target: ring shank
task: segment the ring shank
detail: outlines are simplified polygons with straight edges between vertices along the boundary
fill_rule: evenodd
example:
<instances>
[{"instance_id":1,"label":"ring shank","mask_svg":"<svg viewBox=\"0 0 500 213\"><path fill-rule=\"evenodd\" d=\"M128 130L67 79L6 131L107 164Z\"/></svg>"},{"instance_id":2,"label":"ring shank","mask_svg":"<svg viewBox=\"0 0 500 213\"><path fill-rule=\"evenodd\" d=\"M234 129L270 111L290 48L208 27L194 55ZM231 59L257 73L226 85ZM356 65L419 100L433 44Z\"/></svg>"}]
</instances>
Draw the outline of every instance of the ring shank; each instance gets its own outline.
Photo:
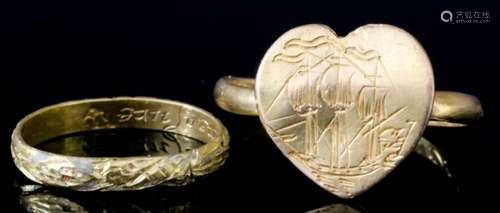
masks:
<instances>
[{"instance_id":1,"label":"ring shank","mask_svg":"<svg viewBox=\"0 0 500 213\"><path fill-rule=\"evenodd\" d=\"M460 127L465 126L469 123L478 119L483 115L481 104L477 98L471 95L457 92L443 91L436 91L434 101L432 113L428 124L429 126L450 127ZM255 80L250 78L244 78L229 76L227 76L220 79L215 86L214 93L215 100L218 106L225 110L236 114L258 116L258 113L255 96Z\"/></svg>"},{"instance_id":2,"label":"ring shank","mask_svg":"<svg viewBox=\"0 0 500 213\"><path fill-rule=\"evenodd\" d=\"M222 165L227 155L229 137L227 131L220 121L204 110L179 102L143 97L118 97L66 102L41 109L29 115L20 121L13 133L11 148L13 157L17 167L29 178L37 182L52 185L70 187L76 190L88 191L97 190L134 190L148 187L163 183L172 183L172 185L183 185L191 181L190 176L200 176L211 172ZM38 150L34 146L49 139L64 135L93 130L121 129L130 128L167 131L196 139L204 144L194 149L179 153L154 156L115 157L81 157L62 155Z\"/></svg>"}]
</instances>

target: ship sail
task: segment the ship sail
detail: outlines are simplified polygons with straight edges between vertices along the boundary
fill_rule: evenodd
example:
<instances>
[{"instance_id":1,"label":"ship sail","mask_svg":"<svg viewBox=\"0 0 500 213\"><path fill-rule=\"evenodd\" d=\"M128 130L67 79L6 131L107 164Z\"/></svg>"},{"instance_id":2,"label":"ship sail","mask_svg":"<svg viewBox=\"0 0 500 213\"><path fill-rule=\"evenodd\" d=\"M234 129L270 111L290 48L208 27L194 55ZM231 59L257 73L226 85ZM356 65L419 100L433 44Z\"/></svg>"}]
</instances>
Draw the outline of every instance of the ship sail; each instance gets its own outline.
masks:
<instances>
[{"instance_id":1,"label":"ship sail","mask_svg":"<svg viewBox=\"0 0 500 213\"><path fill-rule=\"evenodd\" d=\"M357 109L359 118L365 122L371 120L373 120L375 123L385 118L386 116L385 103L385 99L388 92L383 88L378 88L370 86L366 86L361 89L358 98L358 105Z\"/></svg>"},{"instance_id":2,"label":"ship sail","mask_svg":"<svg viewBox=\"0 0 500 213\"><path fill-rule=\"evenodd\" d=\"M321 82L321 96L323 100L327 105L330 108L337 112L342 111L346 111L348 108L353 106L352 96L351 91L351 82L354 72L350 72L346 70L332 69L325 72L322 77ZM340 68L340 65L335 66Z\"/></svg>"},{"instance_id":3,"label":"ship sail","mask_svg":"<svg viewBox=\"0 0 500 213\"><path fill-rule=\"evenodd\" d=\"M291 78L287 85L288 97L293 110L300 116L305 118L305 130L304 151L305 155L312 157L316 156L317 152L317 138L319 138L317 112L323 106L320 99L318 83L321 74L320 70L314 69L310 69L309 65L299 66L299 69L295 75Z\"/></svg>"},{"instance_id":4,"label":"ship sail","mask_svg":"<svg viewBox=\"0 0 500 213\"><path fill-rule=\"evenodd\" d=\"M346 133L344 132L346 127L346 111L354 105L351 92L351 80L355 73L347 69L340 69L344 68L340 63L332 64L331 69L327 70L323 75L321 81L321 97L328 107L334 111L334 119L329 128L331 137L330 144L331 149L330 152L330 168L350 167L350 152ZM342 155L345 151L347 155Z\"/></svg>"},{"instance_id":5,"label":"ship sail","mask_svg":"<svg viewBox=\"0 0 500 213\"><path fill-rule=\"evenodd\" d=\"M386 117L385 103L385 99L387 95L387 91L385 89L381 88L366 86L361 89L360 94L358 98L358 115L362 122L370 122L369 128L373 128L379 123L383 121ZM375 129L365 136L368 141L368 159L372 159L379 155L381 151L381 146L378 139L378 133L376 129Z\"/></svg>"}]
</instances>

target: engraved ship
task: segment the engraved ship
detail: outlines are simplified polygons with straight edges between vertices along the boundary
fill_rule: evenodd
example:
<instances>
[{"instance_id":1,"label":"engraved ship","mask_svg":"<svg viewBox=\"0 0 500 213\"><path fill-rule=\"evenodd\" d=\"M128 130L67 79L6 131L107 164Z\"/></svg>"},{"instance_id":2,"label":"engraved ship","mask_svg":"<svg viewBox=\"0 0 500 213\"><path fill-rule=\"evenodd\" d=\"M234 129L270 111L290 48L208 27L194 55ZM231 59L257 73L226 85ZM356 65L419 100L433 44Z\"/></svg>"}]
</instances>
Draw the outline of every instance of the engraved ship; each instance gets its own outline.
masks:
<instances>
[{"instance_id":1,"label":"engraved ship","mask_svg":"<svg viewBox=\"0 0 500 213\"><path fill-rule=\"evenodd\" d=\"M398 128L388 127L378 132L377 127L381 122L384 122L387 118L384 105L387 92L383 91L377 91L377 93L373 93L374 87L363 87L357 102L357 112L367 130L360 132L359 138L347 138L347 134L345 134L345 111L336 112L336 118L330 127L331 135L331 154L328 162L322 161L318 159L306 161L309 166L313 168L312 173L327 184L331 181L331 188L336 182L331 180L331 175L342 176L357 176L370 173L376 171L380 166L387 167L393 167L395 162L398 158L398 153L407 137L411 128L414 126L415 122L408 122L406 127ZM352 165L349 153L350 146L356 143L366 143L367 154L359 163Z\"/></svg>"},{"instance_id":2,"label":"engraved ship","mask_svg":"<svg viewBox=\"0 0 500 213\"><path fill-rule=\"evenodd\" d=\"M379 155L380 147L378 133L374 131L360 132L360 137L348 135L348 113L353 113L357 115L363 126L369 126L371 130L377 123L382 121L386 118L385 105L386 91L377 91L376 81L370 81L374 84L362 87L357 95L357 101L353 95L351 82L356 72L351 71L345 64L335 63L333 68L324 73L322 77L321 92L321 98L334 113L334 117L327 128L329 129L331 138L327 141L330 146L330 155L327 161L323 159L315 158L311 160L304 159L316 179L321 180L321 185L326 188L333 191L342 191L349 194L356 185L350 178L351 177L368 174L377 170L385 159L385 155ZM361 143L368 140L368 153L360 163L351 159L351 147L357 143ZM401 141L396 148L398 151L403 143ZM387 138L387 144L391 143L390 138ZM379 76L375 72L375 78Z\"/></svg>"},{"instance_id":3,"label":"engraved ship","mask_svg":"<svg viewBox=\"0 0 500 213\"><path fill-rule=\"evenodd\" d=\"M310 162L309 165L317 170L320 177L320 173L329 174L344 174L359 175L368 173L374 171L383 158L380 156L381 150L377 131L373 127L386 118L385 114L385 98L387 94L385 91L377 91L381 89L372 85L362 87L359 93L358 99L356 102L356 110L360 119L365 127L366 125L371 130L360 133L360 138L348 138L346 131L347 127L346 124L347 118L346 114L348 110L354 110L354 104L351 92L351 81L353 74L351 73L346 75L343 81L340 77L335 84L329 84L323 92L322 98L327 103L329 108L333 109L335 114L335 118L329 127L331 139L329 141L331 149L329 163L319 160ZM350 148L355 143L360 143L364 141L368 141L368 154L361 163L352 165L350 154ZM331 73L337 73L337 77L339 72L338 70Z\"/></svg>"},{"instance_id":4,"label":"engraved ship","mask_svg":"<svg viewBox=\"0 0 500 213\"><path fill-rule=\"evenodd\" d=\"M351 82L357 71L352 71L354 65L346 63L345 56L330 56L328 62L332 64L321 76L319 89L322 102L333 111L334 116L327 127L330 132L329 148L330 155L328 160L319 158L316 151L295 154L313 169L313 173L319 178L326 179L331 175L357 176L373 172L382 166L392 166L413 124L409 122L407 127L399 128L387 127L379 131L380 125L389 118L386 112L386 99L389 89L378 84L377 79L384 77L379 75L380 61L377 56L373 56L373 52L363 53L353 48L349 48L350 53L355 54L355 57L376 59L373 73L369 75L364 72L360 72L368 84L361 87L356 96L353 94ZM362 127L360 132L355 136L348 135L348 116L350 112L356 113ZM365 144L367 153L361 160L355 161L351 158L351 146ZM320 141L316 137L315 149ZM310 130L306 129L306 134Z\"/></svg>"},{"instance_id":5,"label":"engraved ship","mask_svg":"<svg viewBox=\"0 0 500 213\"><path fill-rule=\"evenodd\" d=\"M290 155L306 164L317 178L330 180L334 186L333 176L354 176L366 174L373 172L382 166L391 167L397 159L400 150L414 122L409 122L407 127L398 128L382 125L388 120L405 109L402 108L388 115L386 111L386 98L389 91L382 79L386 77L380 69L384 69L377 52L371 50L361 51L354 47L345 47L335 38L321 36L311 40L293 39L286 43L282 53L275 56L273 61L280 61L296 65L296 69L286 84L289 104L296 115L305 118L304 142L293 146L288 142L284 143L293 150ZM350 135L348 121L358 118L361 128L355 135ZM358 156L351 160L351 150L354 145L366 151L365 156ZM323 115L333 116L325 129L321 129L318 118ZM324 45L328 45L328 52L321 55L313 52ZM327 155L319 153L319 143L330 149ZM354 76L358 76L356 82L363 85L352 85ZM292 47L300 52L288 52ZM289 141L282 134L283 141ZM330 136L327 140L324 135Z\"/></svg>"},{"instance_id":6,"label":"engraved ship","mask_svg":"<svg viewBox=\"0 0 500 213\"><path fill-rule=\"evenodd\" d=\"M282 51L274 55L273 62L280 62L275 68L285 71L283 85L278 91L265 112L269 119L265 118L266 128L277 145L297 167L317 183L329 191L348 196L354 191L360 190L366 185L359 185L369 174L383 172L394 167L404 154L401 150L409 150L404 147L409 134L418 122L414 120L403 120L408 107L396 100L403 98L381 60L382 56L376 50L370 49L371 45L347 46L352 41L339 38L334 35L320 35L310 39L310 34L301 35L297 38L292 38L284 43ZM287 111L283 106L271 110L276 103L282 103L283 100L288 101ZM283 91L288 91L288 97L282 97Z\"/></svg>"}]
</instances>

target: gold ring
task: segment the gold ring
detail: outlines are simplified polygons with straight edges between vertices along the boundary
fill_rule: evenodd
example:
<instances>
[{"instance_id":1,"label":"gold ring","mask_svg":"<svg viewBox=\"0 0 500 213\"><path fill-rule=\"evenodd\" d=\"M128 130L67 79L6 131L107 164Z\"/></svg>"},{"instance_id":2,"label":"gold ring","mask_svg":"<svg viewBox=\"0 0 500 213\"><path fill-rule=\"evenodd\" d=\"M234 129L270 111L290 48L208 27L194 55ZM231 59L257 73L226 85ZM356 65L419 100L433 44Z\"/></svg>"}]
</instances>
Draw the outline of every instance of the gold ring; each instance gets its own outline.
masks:
<instances>
[{"instance_id":1,"label":"gold ring","mask_svg":"<svg viewBox=\"0 0 500 213\"><path fill-rule=\"evenodd\" d=\"M118 97L70 101L46 107L32 113L21 120L17 125L12 135L11 151L15 164L24 175L37 183L65 187L81 191L92 191L137 190L161 184L174 185L183 185L191 182L194 178L210 173L220 167L224 162L227 156L229 137L227 130L219 120L205 110L179 102L145 97ZM85 157L64 155L48 152L33 147L49 139L64 135L87 131L115 129L125 129L127 128L158 130L182 135L200 141L201 145L178 153L144 156L118 157Z\"/></svg>"},{"instance_id":2,"label":"gold ring","mask_svg":"<svg viewBox=\"0 0 500 213\"><path fill-rule=\"evenodd\" d=\"M273 43L264 56L258 69L256 80L244 78L226 77L219 80L214 89L215 102L222 108L233 113L248 115L258 115L267 132L284 155L303 173L323 188L340 197L350 198L359 194L368 189L383 178L413 150L427 125L457 127L463 126L481 117L483 113L480 102L474 96L455 92L435 92L432 66L425 51L414 37L398 27L382 24L370 24L358 28L344 37L337 36L333 30L325 25L312 24L294 28L285 33Z\"/></svg>"}]
</instances>

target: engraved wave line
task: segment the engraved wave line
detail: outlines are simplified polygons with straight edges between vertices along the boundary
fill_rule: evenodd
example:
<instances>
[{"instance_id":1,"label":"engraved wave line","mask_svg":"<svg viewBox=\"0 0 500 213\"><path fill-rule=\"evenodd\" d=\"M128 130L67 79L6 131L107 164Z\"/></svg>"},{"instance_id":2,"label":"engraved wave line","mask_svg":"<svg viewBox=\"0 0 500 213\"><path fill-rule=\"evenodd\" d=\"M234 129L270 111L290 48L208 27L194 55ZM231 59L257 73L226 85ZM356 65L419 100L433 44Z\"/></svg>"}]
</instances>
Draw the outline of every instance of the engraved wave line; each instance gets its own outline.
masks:
<instances>
[{"instance_id":1,"label":"engraved wave line","mask_svg":"<svg viewBox=\"0 0 500 213\"><path fill-rule=\"evenodd\" d=\"M307 48L316 48L323 45L328 44L332 44L332 40L327 37L329 36L325 35L321 35L323 36L319 36L311 40L305 40L300 38L296 38L292 39L285 43L284 47L286 48L291 47L296 47Z\"/></svg>"}]
</instances>

